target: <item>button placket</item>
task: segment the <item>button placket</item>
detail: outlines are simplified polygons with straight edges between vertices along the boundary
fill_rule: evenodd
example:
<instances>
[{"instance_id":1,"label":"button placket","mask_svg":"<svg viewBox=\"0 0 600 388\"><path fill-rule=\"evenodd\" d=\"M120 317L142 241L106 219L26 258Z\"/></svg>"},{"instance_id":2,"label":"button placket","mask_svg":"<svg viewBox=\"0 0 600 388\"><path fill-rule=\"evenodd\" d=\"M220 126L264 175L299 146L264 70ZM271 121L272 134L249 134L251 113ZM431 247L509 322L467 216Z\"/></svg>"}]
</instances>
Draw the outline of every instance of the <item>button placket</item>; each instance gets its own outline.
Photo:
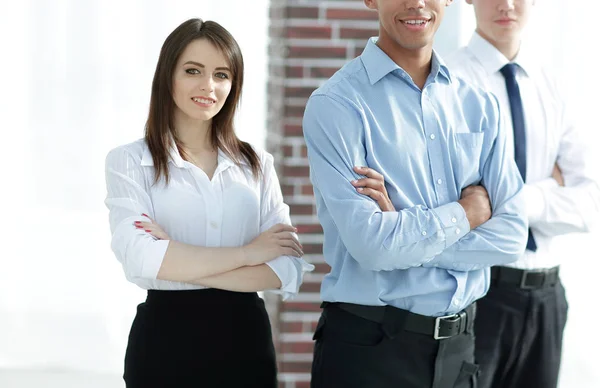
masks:
<instances>
[{"instance_id":1,"label":"button placket","mask_svg":"<svg viewBox=\"0 0 600 388\"><path fill-rule=\"evenodd\" d=\"M222 197L221 192L220 177L215 175L210 183L209 189L211 197L211 200L206 202L206 212L207 216L206 221L206 236L207 246L217 247L221 245L221 230L223 215Z\"/></svg>"}]
</instances>

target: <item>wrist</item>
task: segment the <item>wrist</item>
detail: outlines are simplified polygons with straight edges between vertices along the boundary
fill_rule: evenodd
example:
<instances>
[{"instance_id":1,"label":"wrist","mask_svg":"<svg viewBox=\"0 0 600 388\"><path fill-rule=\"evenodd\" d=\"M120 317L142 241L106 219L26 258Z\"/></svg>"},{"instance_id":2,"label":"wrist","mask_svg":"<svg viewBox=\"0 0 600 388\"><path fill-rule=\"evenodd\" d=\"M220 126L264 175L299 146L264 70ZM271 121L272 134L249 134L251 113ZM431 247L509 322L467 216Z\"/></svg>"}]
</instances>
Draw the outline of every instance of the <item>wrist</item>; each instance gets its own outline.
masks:
<instances>
[{"instance_id":1,"label":"wrist","mask_svg":"<svg viewBox=\"0 0 600 388\"><path fill-rule=\"evenodd\" d=\"M248 245L245 245L245 246L234 248L234 260L238 268L240 267L247 266L248 262Z\"/></svg>"},{"instance_id":2,"label":"wrist","mask_svg":"<svg viewBox=\"0 0 600 388\"><path fill-rule=\"evenodd\" d=\"M463 198L457 201L463 208L465 213L465 215L469 223L470 230L474 229L478 226L474 224L473 215L471 211L471 206L469 201Z\"/></svg>"}]
</instances>

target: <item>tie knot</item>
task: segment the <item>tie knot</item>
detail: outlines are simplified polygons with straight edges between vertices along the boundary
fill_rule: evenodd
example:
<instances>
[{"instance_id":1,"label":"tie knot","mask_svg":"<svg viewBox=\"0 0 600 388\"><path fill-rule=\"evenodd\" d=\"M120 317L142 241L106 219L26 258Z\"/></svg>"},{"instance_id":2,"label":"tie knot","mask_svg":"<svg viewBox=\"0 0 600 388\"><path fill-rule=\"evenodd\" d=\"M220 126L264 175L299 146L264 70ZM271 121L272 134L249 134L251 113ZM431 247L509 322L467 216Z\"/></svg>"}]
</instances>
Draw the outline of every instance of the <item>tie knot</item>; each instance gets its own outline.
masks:
<instances>
[{"instance_id":1,"label":"tie knot","mask_svg":"<svg viewBox=\"0 0 600 388\"><path fill-rule=\"evenodd\" d=\"M505 78L506 79L516 79L517 68L519 67L517 64L513 63L509 63L500 69L500 71Z\"/></svg>"}]
</instances>

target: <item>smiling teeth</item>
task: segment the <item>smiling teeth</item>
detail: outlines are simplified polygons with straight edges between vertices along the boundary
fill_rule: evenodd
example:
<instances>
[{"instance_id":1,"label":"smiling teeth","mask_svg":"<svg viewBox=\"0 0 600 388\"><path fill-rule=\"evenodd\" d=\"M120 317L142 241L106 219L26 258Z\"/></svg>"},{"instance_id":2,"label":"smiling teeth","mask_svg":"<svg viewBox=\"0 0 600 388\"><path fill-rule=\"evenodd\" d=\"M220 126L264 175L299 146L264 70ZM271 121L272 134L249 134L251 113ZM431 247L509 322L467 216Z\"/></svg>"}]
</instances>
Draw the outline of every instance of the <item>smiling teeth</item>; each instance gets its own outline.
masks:
<instances>
[{"instance_id":1,"label":"smiling teeth","mask_svg":"<svg viewBox=\"0 0 600 388\"><path fill-rule=\"evenodd\" d=\"M204 104L211 104L215 102L213 100L198 98L193 98L192 97L193 101Z\"/></svg>"},{"instance_id":2,"label":"smiling teeth","mask_svg":"<svg viewBox=\"0 0 600 388\"><path fill-rule=\"evenodd\" d=\"M427 21L425 20L408 20L403 22L407 24L417 25L421 25L427 23Z\"/></svg>"}]
</instances>

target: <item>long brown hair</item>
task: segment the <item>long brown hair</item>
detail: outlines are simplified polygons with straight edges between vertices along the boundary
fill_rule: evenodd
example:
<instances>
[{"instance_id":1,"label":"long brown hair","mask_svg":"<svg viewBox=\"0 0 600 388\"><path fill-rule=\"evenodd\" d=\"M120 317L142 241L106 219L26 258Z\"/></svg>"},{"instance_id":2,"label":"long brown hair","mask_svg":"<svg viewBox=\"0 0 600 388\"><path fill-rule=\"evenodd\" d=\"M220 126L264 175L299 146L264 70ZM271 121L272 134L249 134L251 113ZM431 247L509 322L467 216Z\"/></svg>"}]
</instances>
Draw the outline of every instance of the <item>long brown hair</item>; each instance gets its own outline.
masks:
<instances>
[{"instance_id":1,"label":"long brown hair","mask_svg":"<svg viewBox=\"0 0 600 388\"><path fill-rule=\"evenodd\" d=\"M182 145L174 129L173 114L175 106L173 95L173 74L180 56L190 42L199 39L206 39L222 52L227 59L232 72L232 84L230 92L221 110L213 117L210 132L211 145L216 149L220 149L233 159L238 166L244 159L250 166L256 179L261 172L259 157L250 144L242 141L235 134L233 122L242 91L244 67L242 54L239 46L231 34L218 23L194 18L184 22L175 29L166 39L161 49L153 80L148 118L145 127L145 139L153 159L155 170L155 182L165 177L165 183L169 183L169 172L168 168L170 141L172 137L181 155L186 158Z\"/></svg>"}]
</instances>

